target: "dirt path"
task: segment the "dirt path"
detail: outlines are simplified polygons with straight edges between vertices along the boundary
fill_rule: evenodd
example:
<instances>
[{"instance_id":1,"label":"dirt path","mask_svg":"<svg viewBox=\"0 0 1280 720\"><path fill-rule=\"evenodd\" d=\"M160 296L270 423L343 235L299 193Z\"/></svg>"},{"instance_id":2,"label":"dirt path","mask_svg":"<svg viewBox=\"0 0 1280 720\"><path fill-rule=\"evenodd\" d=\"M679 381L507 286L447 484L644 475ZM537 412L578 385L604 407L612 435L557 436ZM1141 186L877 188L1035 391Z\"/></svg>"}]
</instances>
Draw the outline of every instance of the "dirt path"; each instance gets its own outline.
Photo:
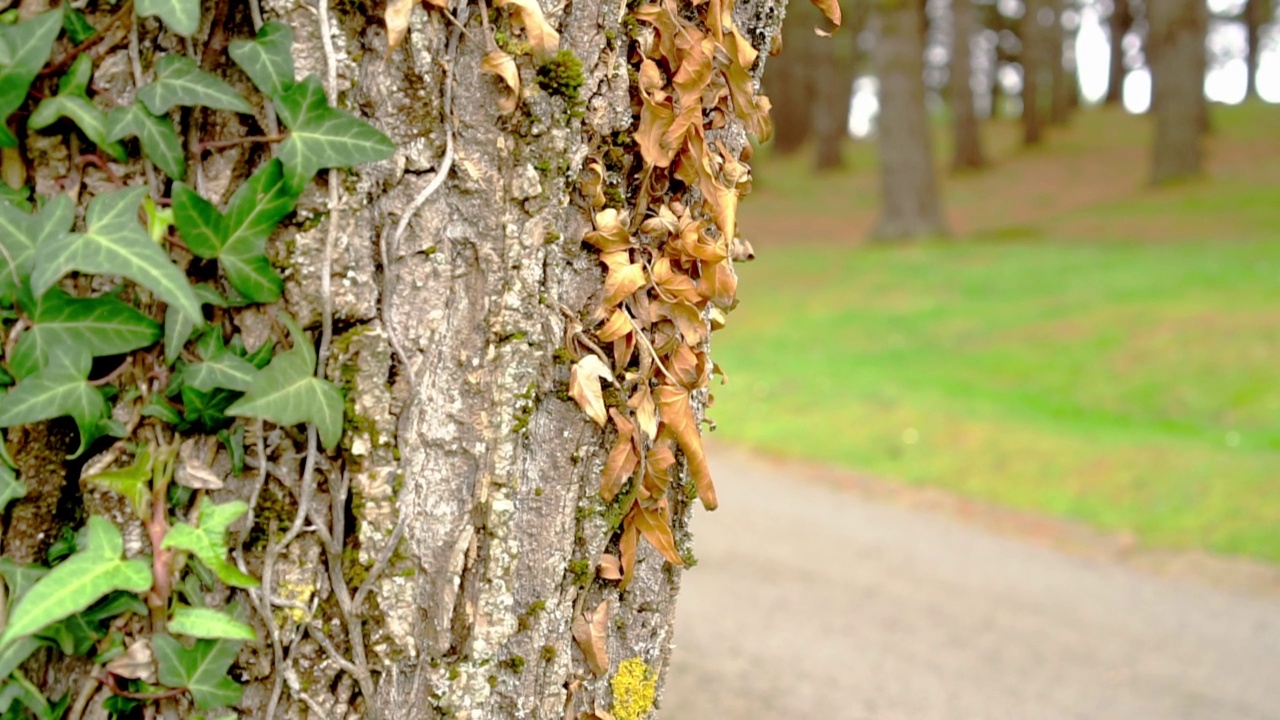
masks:
<instances>
[{"instance_id":1,"label":"dirt path","mask_svg":"<svg viewBox=\"0 0 1280 720\"><path fill-rule=\"evenodd\" d=\"M775 465L718 446L713 453L722 510L695 518L698 569L685 575L673 663L660 718L664 720L866 719L871 720L1277 720L1280 716L1280 601L1269 595L1228 592L1191 580L1156 576L1121 563L1062 552L989 531L947 515L876 501L831 486L791 479Z\"/></svg>"}]
</instances>

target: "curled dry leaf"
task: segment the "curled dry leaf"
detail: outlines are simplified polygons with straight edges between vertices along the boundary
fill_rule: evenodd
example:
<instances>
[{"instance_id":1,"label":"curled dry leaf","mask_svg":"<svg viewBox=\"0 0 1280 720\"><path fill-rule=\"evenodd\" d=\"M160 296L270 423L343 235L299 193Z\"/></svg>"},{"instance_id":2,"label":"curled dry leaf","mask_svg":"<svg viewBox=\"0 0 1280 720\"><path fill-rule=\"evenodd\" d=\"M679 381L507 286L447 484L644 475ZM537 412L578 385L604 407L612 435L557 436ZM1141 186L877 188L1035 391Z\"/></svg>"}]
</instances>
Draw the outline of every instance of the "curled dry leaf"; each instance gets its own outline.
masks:
<instances>
[{"instance_id":1,"label":"curled dry leaf","mask_svg":"<svg viewBox=\"0 0 1280 720\"><path fill-rule=\"evenodd\" d=\"M393 49L399 45L407 33L410 15L414 6L417 4L417 0L388 0L384 16L388 34L388 50Z\"/></svg>"},{"instance_id":2,"label":"curled dry leaf","mask_svg":"<svg viewBox=\"0 0 1280 720\"><path fill-rule=\"evenodd\" d=\"M624 337L632 332L633 326L631 319L624 310L615 308L609 318L596 332L597 337L604 342L612 342Z\"/></svg>"},{"instance_id":3,"label":"curled dry leaf","mask_svg":"<svg viewBox=\"0 0 1280 720\"><path fill-rule=\"evenodd\" d=\"M610 269L605 278L604 285L605 297L602 304L606 308L612 308L641 288L647 281L644 266L638 263L631 263Z\"/></svg>"},{"instance_id":4,"label":"curled dry leaf","mask_svg":"<svg viewBox=\"0 0 1280 720\"><path fill-rule=\"evenodd\" d=\"M519 74L512 56L501 50L494 50L486 55L481 61L481 71L496 75L503 81L508 91L499 102L499 108L504 114L513 112L518 105L520 94L520 83Z\"/></svg>"},{"instance_id":5,"label":"curled dry leaf","mask_svg":"<svg viewBox=\"0 0 1280 720\"><path fill-rule=\"evenodd\" d=\"M683 560L676 548L672 531L670 526L669 511L664 500L659 508L647 508L637 503L632 510L632 521L648 542L668 561L674 565L683 565Z\"/></svg>"},{"instance_id":6,"label":"curled dry leaf","mask_svg":"<svg viewBox=\"0 0 1280 720\"><path fill-rule=\"evenodd\" d=\"M841 26L842 18L842 14L841 9L837 0L812 0L813 3L837 29ZM829 32L822 31L815 28L819 35L830 35Z\"/></svg>"},{"instance_id":7,"label":"curled dry leaf","mask_svg":"<svg viewBox=\"0 0 1280 720\"><path fill-rule=\"evenodd\" d=\"M631 246L631 238L626 226L626 215L613 208L606 208L595 215L594 221L595 229L584 236L584 241L594 246L603 253L614 252L627 249Z\"/></svg>"},{"instance_id":8,"label":"curled dry leaf","mask_svg":"<svg viewBox=\"0 0 1280 720\"><path fill-rule=\"evenodd\" d=\"M107 671L119 677L147 682L153 684L157 682L154 656L149 638L145 636L139 638L128 647L125 652L108 661L104 666Z\"/></svg>"},{"instance_id":9,"label":"curled dry leaf","mask_svg":"<svg viewBox=\"0 0 1280 720\"><path fill-rule=\"evenodd\" d=\"M570 373L569 394L592 420L602 427L606 424L607 417L606 410L603 399L603 391L600 381L615 382L612 372L598 356L592 354L584 357L573 366Z\"/></svg>"},{"instance_id":10,"label":"curled dry leaf","mask_svg":"<svg viewBox=\"0 0 1280 720\"><path fill-rule=\"evenodd\" d=\"M611 553L602 554L598 569L598 576L607 580L621 580L623 576L621 562L619 558Z\"/></svg>"},{"instance_id":11,"label":"curled dry leaf","mask_svg":"<svg viewBox=\"0 0 1280 720\"><path fill-rule=\"evenodd\" d=\"M656 438L658 425L655 404L648 383L646 382L641 384L637 390L628 401L628 406L634 411L637 425L646 438L651 442Z\"/></svg>"},{"instance_id":12,"label":"curled dry leaf","mask_svg":"<svg viewBox=\"0 0 1280 720\"><path fill-rule=\"evenodd\" d=\"M197 455L197 438L190 438L182 443L179 452L179 464L174 475L174 481L184 487L199 490L218 490L224 486L224 479L216 473Z\"/></svg>"},{"instance_id":13,"label":"curled dry leaf","mask_svg":"<svg viewBox=\"0 0 1280 720\"><path fill-rule=\"evenodd\" d=\"M719 506L708 463L703 446L701 437L690 399L689 391L675 386L664 385L658 387L655 393L655 399L663 424L670 432L685 455L697 487L700 500L707 510L714 510Z\"/></svg>"},{"instance_id":14,"label":"curled dry leaf","mask_svg":"<svg viewBox=\"0 0 1280 720\"><path fill-rule=\"evenodd\" d=\"M608 672L609 664L607 642L608 616L609 605L607 600L603 600L591 614L584 613L575 617L572 627L572 633L593 672L598 676L603 676Z\"/></svg>"},{"instance_id":15,"label":"curled dry leaf","mask_svg":"<svg viewBox=\"0 0 1280 720\"><path fill-rule=\"evenodd\" d=\"M606 201L603 191L605 184L605 168L600 162L590 162L584 170L580 186L582 193L590 202L593 208L597 210L602 209Z\"/></svg>"},{"instance_id":16,"label":"curled dry leaf","mask_svg":"<svg viewBox=\"0 0 1280 720\"><path fill-rule=\"evenodd\" d=\"M624 522L623 531L619 542L620 560L623 570L623 576L619 586L620 590L625 590L634 576L639 532L634 523Z\"/></svg>"},{"instance_id":17,"label":"curled dry leaf","mask_svg":"<svg viewBox=\"0 0 1280 720\"><path fill-rule=\"evenodd\" d=\"M619 434L606 461L601 480L600 497L607 503L612 502L629 476L634 472L639 463L639 456L635 434L635 425L615 409L609 408L609 414L614 422Z\"/></svg>"},{"instance_id":18,"label":"curled dry leaf","mask_svg":"<svg viewBox=\"0 0 1280 720\"><path fill-rule=\"evenodd\" d=\"M536 56L544 59L555 54L559 47L559 34L547 21L537 0L495 0L494 5L498 7L511 6L516 7L518 22L524 26L527 38Z\"/></svg>"}]
</instances>

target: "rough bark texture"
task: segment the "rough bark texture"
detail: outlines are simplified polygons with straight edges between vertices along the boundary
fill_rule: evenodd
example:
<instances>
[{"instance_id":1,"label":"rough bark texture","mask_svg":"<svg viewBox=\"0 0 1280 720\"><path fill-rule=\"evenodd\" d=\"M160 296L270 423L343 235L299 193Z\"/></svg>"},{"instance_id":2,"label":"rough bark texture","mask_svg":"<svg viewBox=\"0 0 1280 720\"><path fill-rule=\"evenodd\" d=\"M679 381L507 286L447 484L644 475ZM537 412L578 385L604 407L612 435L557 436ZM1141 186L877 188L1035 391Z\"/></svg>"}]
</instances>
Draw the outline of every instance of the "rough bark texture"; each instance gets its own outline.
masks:
<instances>
[{"instance_id":1,"label":"rough bark texture","mask_svg":"<svg viewBox=\"0 0 1280 720\"><path fill-rule=\"evenodd\" d=\"M953 36L950 80L954 141L953 170L976 169L986 166L986 160L983 153L979 125L974 104L971 50L975 15L972 0L953 0Z\"/></svg>"},{"instance_id":2,"label":"rough bark texture","mask_svg":"<svg viewBox=\"0 0 1280 720\"><path fill-rule=\"evenodd\" d=\"M1152 64L1156 127L1151 181L1156 184L1198 175L1203 167L1203 128L1206 116L1203 89L1205 62L1206 6L1198 0L1170 0L1151 3L1148 9L1150 24L1148 51Z\"/></svg>"},{"instance_id":3,"label":"rough bark texture","mask_svg":"<svg viewBox=\"0 0 1280 720\"><path fill-rule=\"evenodd\" d=\"M1109 80L1105 102L1109 104L1118 104L1122 102L1123 96L1123 84L1126 74L1122 42L1133 20L1128 0L1112 0L1112 11L1109 18L1110 37L1109 56Z\"/></svg>"},{"instance_id":4,"label":"rough bark texture","mask_svg":"<svg viewBox=\"0 0 1280 720\"><path fill-rule=\"evenodd\" d=\"M916 0L883 0L875 5L875 65L880 84L880 108L877 124L879 143L882 213L874 233L876 238L893 239L945 234L930 132L924 98L920 11Z\"/></svg>"}]
</instances>

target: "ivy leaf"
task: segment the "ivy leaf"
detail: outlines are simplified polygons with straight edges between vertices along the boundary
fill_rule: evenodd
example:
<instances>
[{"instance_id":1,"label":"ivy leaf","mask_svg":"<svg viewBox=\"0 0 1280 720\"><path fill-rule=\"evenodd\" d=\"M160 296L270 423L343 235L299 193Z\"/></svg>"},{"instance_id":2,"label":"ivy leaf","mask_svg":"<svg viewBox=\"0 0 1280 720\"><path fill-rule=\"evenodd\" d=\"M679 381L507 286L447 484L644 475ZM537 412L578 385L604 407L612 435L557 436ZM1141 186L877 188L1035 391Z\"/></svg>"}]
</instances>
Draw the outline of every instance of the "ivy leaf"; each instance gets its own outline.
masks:
<instances>
[{"instance_id":1,"label":"ivy leaf","mask_svg":"<svg viewBox=\"0 0 1280 720\"><path fill-rule=\"evenodd\" d=\"M256 375L250 388L243 397L226 410L228 415L260 418L281 425L293 425L306 422L315 423L324 447L330 451L336 446L342 434L343 400L340 390L331 383L315 376L316 356L314 348L294 319L286 315L281 315L281 320L288 327L293 340L293 348L274 357L264 370Z\"/></svg>"},{"instance_id":2,"label":"ivy leaf","mask_svg":"<svg viewBox=\"0 0 1280 720\"><path fill-rule=\"evenodd\" d=\"M10 503L25 497L27 490L25 484L17 480L14 470L6 465L0 464L0 513L3 513Z\"/></svg>"},{"instance_id":3,"label":"ivy leaf","mask_svg":"<svg viewBox=\"0 0 1280 720\"><path fill-rule=\"evenodd\" d=\"M204 710L212 708L233 706L240 701L244 688L229 678L227 673L238 654L241 642L233 640L198 640L190 650L170 636L158 634L152 636L153 650L158 664L157 677L162 684L169 687L186 689L192 696L197 709Z\"/></svg>"},{"instance_id":4,"label":"ivy leaf","mask_svg":"<svg viewBox=\"0 0 1280 720\"><path fill-rule=\"evenodd\" d=\"M161 330L158 324L129 304L109 295L92 298L75 298L53 286L38 300L32 300L29 292L20 292L19 303L33 324L24 331L14 349L10 365L19 380L32 374L48 364L49 359L81 348L93 357L123 354L152 344L160 338Z\"/></svg>"},{"instance_id":5,"label":"ivy leaf","mask_svg":"<svg viewBox=\"0 0 1280 720\"><path fill-rule=\"evenodd\" d=\"M16 147L17 141L8 129L8 118L25 100L31 84L50 57L54 43L61 27L62 9L58 8L40 14L29 20L9 26L0 25L0 80L0 147Z\"/></svg>"},{"instance_id":6,"label":"ivy leaf","mask_svg":"<svg viewBox=\"0 0 1280 720\"><path fill-rule=\"evenodd\" d=\"M58 195L49 199L38 214L29 215L5 201L0 201L0 244L5 252L0 254L0 292L13 293L18 285L27 282L32 270L36 247L46 247L48 243L70 231L75 219L74 205L66 195Z\"/></svg>"},{"instance_id":7,"label":"ivy leaf","mask_svg":"<svg viewBox=\"0 0 1280 720\"><path fill-rule=\"evenodd\" d=\"M208 392L199 391L186 385L181 385L181 394L183 409L183 424L182 431L194 426L210 434L224 426L227 422L226 411L242 394L238 392L218 389Z\"/></svg>"},{"instance_id":8,"label":"ivy leaf","mask_svg":"<svg viewBox=\"0 0 1280 720\"><path fill-rule=\"evenodd\" d=\"M148 289L165 302L178 307L197 322L203 321L198 302L184 274L169 259L166 253L149 238L137 219L137 209L141 199L147 193L147 187L135 187L95 197L90 205L86 219L87 232L66 234L42 246L32 276L33 291L40 295L70 271L123 276Z\"/></svg>"},{"instance_id":9,"label":"ivy leaf","mask_svg":"<svg viewBox=\"0 0 1280 720\"><path fill-rule=\"evenodd\" d=\"M162 57L157 64L158 79L139 90L138 97L154 115L163 115L176 106L193 107L197 106L248 114L252 114L252 106L230 85L216 76L200 69L194 60L182 55L170 54Z\"/></svg>"},{"instance_id":10,"label":"ivy leaf","mask_svg":"<svg viewBox=\"0 0 1280 720\"><path fill-rule=\"evenodd\" d=\"M202 362L188 365L183 374L183 379L187 386L201 392L209 392L216 388L221 388L241 392L249 390L258 371L253 365L225 348L221 348Z\"/></svg>"},{"instance_id":11,"label":"ivy leaf","mask_svg":"<svg viewBox=\"0 0 1280 720\"><path fill-rule=\"evenodd\" d=\"M45 640L58 647L63 654L75 656L86 654L101 639L107 634L103 623L127 612L143 617L148 614L147 606L137 595L126 592L115 592L88 609L65 619L40 631L35 637Z\"/></svg>"},{"instance_id":12,"label":"ivy leaf","mask_svg":"<svg viewBox=\"0 0 1280 720\"><path fill-rule=\"evenodd\" d=\"M159 16L169 29L181 35L188 37L195 33L199 27L200 17L200 0L137 0L135 6L137 15L141 18Z\"/></svg>"},{"instance_id":13,"label":"ivy leaf","mask_svg":"<svg viewBox=\"0 0 1280 720\"><path fill-rule=\"evenodd\" d=\"M168 118L157 117L136 101L131 106L114 108L107 117L107 140L117 141L130 136L137 137L145 155L171 178L181 180L185 175L186 163L181 141Z\"/></svg>"},{"instance_id":14,"label":"ivy leaf","mask_svg":"<svg viewBox=\"0 0 1280 720\"><path fill-rule=\"evenodd\" d=\"M65 13L62 24L68 38L74 45L78 45L93 37L98 32L81 11L73 8Z\"/></svg>"},{"instance_id":15,"label":"ivy leaf","mask_svg":"<svg viewBox=\"0 0 1280 720\"><path fill-rule=\"evenodd\" d=\"M33 652L45 643L32 637L23 637L0 647L0 677L7 677L15 671ZM3 702L0 702L0 713L4 713Z\"/></svg>"},{"instance_id":16,"label":"ivy leaf","mask_svg":"<svg viewBox=\"0 0 1280 720\"><path fill-rule=\"evenodd\" d=\"M199 608L180 606L174 610L173 615L167 626L170 631L174 633L202 639L256 640L257 636L252 627L230 616L225 612L208 608Z\"/></svg>"},{"instance_id":17,"label":"ivy leaf","mask_svg":"<svg viewBox=\"0 0 1280 720\"><path fill-rule=\"evenodd\" d=\"M248 510L247 504L241 501L217 504L206 499L200 507L198 515L199 526L195 527L186 523L177 523L168 531L161 545L165 549L178 549L191 553L228 585L240 588L251 588L259 586L257 580L241 572L227 560L228 548L225 538L227 527Z\"/></svg>"},{"instance_id":18,"label":"ivy leaf","mask_svg":"<svg viewBox=\"0 0 1280 720\"><path fill-rule=\"evenodd\" d=\"M123 590L137 594L151 589L153 579L149 564L142 559L122 560L123 540L119 531L111 522L99 516L91 516L87 522L87 546L51 570L32 587L15 606L0 641L0 647L86 609L111 592Z\"/></svg>"},{"instance_id":19,"label":"ivy leaf","mask_svg":"<svg viewBox=\"0 0 1280 720\"><path fill-rule=\"evenodd\" d=\"M117 142L111 141L108 135L106 114L89 100L85 93L92 74L92 59L87 55L80 55L60 82L58 93L41 101L28 119L28 127L32 130L41 130L64 118L70 119L90 141L120 162L128 158L125 149Z\"/></svg>"},{"instance_id":20,"label":"ivy leaf","mask_svg":"<svg viewBox=\"0 0 1280 720\"><path fill-rule=\"evenodd\" d=\"M48 572L48 568L34 564L20 564L8 558L0 558L0 577L3 577L8 597L7 609L23 596L42 577Z\"/></svg>"},{"instance_id":21,"label":"ivy leaf","mask_svg":"<svg viewBox=\"0 0 1280 720\"><path fill-rule=\"evenodd\" d=\"M205 323L195 323L186 315L170 305L166 310L164 324L164 339L165 359L166 365L172 365L176 360L196 329ZM196 284L191 286L201 305L211 305L217 307L226 307L228 303L217 290L206 284Z\"/></svg>"},{"instance_id":22,"label":"ivy leaf","mask_svg":"<svg viewBox=\"0 0 1280 720\"><path fill-rule=\"evenodd\" d=\"M392 141L371 125L347 113L330 107L319 79L313 75L285 90L276 100L276 107L281 120L292 131L279 149L279 157L284 161L286 183L297 192L321 169L348 166L382 160L394 154L396 147Z\"/></svg>"},{"instance_id":23,"label":"ivy leaf","mask_svg":"<svg viewBox=\"0 0 1280 720\"><path fill-rule=\"evenodd\" d=\"M128 467L112 469L101 472L87 478L87 482L103 487L129 500L140 520L146 520L149 514L149 507L152 490L151 457L149 449L143 448L138 454L134 463Z\"/></svg>"},{"instance_id":24,"label":"ivy leaf","mask_svg":"<svg viewBox=\"0 0 1280 720\"><path fill-rule=\"evenodd\" d=\"M173 207L178 229L191 251L198 256L218 260L233 287L248 299L261 303L269 303L279 299L284 284L265 255L265 244L271 233L293 209L298 196L285 185L280 160L272 160L255 172L232 196L225 215L194 191L181 184L175 185L173 193Z\"/></svg>"},{"instance_id":25,"label":"ivy leaf","mask_svg":"<svg viewBox=\"0 0 1280 720\"><path fill-rule=\"evenodd\" d=\"M0 687L0 712L4 712L6 718L10 717L9 712L14 702L18 702L33 714L37 720L55 720L55 715L43 693L20 672L15 671Z\"/></svg>"},{"instance_id":26,"label":"ivy leaf","mask_svg":"<svg viewBox=\"0 0 1280 720\"><path fill-rule=\"evenodd\" d=\"M90 385L86 380L91 364L88 355L81 351L58 357L47 367L31 375L9 390L0 408L0 427L10 427L32 423L69 415L76 423L80 436L80 447L72 457L80 455L94 439L103 434L103 423L110 415L109 405L99 389Z\"/></svg>"},{"instance_id":27,"label":"ivy leaf","mask_svg":"<svg viewBox=\"0 0 1280 720\"><path fill-rule=\"evenodd\" d=\"M270 22L263 25L253 40L237 40L230 43L229 54L248 76L257 88L270 98L277 98L295 83L295 77L292 53L293 34L291 28L279 22Z\"/></svg>"}]
</instances>

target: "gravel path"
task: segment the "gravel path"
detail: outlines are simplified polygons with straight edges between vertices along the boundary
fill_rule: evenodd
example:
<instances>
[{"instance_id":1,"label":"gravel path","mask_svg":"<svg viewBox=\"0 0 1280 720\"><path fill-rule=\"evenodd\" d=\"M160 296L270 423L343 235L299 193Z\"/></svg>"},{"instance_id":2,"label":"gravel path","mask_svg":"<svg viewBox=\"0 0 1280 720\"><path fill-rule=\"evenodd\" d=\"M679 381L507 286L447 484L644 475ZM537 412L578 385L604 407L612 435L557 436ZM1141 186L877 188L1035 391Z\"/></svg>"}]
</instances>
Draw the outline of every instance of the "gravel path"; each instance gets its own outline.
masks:
<instances>
[{"instance_id":1,"label":"gravel path","mask_svg":"<svg viewBox=\"0 0 1280 720\"><path fill-rule=\"evenodd\" d=\"M854 719L898 720L1280 720L1280 602L1273 597L1230 592L1192 581L1158 577L1122 564L1066 554L1006 537L943 515L865 499L834 488L789 478L773 464L718 446L712 451L722 509L694 518L698 567L686 575L679 608L675 650L660 720Z\"/></svg>"}]
</instances>

